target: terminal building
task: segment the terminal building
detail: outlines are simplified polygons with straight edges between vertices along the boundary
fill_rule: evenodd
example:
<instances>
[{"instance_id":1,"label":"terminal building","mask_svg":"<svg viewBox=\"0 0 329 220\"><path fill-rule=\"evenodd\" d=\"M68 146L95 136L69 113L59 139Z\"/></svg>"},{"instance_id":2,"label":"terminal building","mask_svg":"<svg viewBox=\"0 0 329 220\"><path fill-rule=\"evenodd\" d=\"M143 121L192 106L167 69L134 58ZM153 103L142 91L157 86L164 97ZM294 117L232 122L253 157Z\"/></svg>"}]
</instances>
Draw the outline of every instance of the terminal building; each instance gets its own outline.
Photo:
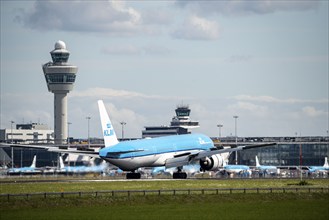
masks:
<instances>
[{"instance_id":1,"label":"terminal building","mask_svg":"<svg viewBox=\"0 0 329 220\"><path fill-rule=\"evenodd\" d=\"M26 124L16 124L16 128L10 128L0 129L0 142L8 143L27 144L54 144L54 130L48 128L47 124L33 123L28 123ZM52 165L56 162L58 155L57 153L50 153L45 150L41 150L16 148L5 147L0 149L0 166L12 167L12 156L14 160L14 167L30 166L34 155L37 155L37 166L48 166Z\"/></svg>"},{"instance_id":2,"label":"terminal building","mask_svg":"<svg viewBox=\"0 0 329 220\"><path fill-rule=\"evenodd\" d=\"M237 142L239 146L243 145L276 143L276 145L257 148L250 149L245 151L238 151L238 164L253 166L256 164L255 158L257 155L262 165L287 166L322 166L324 163L325 157L329 157L329 137L321 136L313 137L239 137ZM224 137L222 138L213 138L215 145L219 147L222 146L235 146L235 137ZM235 155L233 152L229 158L229 164L235 164Z\"/></svg>"},{"instance_id":3,"label":"terminal building","mask_svg":"<svg viewBox=\"0 0 329 220\"><path fill-rule=\"evenodd\" d=\"M53 143L54 141L54 131L48 128L48 126L44 124L36 123L29 123L27 124L16 124L16 128L12 129L13 128L0 129L0 142L15 143L31 144L40 143Z\"/></svg>"}]
</instances>

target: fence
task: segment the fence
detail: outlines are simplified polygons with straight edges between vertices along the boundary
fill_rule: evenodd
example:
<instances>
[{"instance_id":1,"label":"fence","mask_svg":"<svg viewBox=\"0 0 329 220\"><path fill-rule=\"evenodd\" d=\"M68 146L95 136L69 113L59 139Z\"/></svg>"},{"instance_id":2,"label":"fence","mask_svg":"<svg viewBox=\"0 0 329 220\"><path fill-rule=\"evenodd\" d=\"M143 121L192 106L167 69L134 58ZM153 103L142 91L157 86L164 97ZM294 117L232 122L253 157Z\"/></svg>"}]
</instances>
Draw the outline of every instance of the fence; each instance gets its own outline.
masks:
<instances>
[{"instance_id":1,"label":"fence","mask_svg":"<svg viewBox=\"0 0 329 220\"><path fill-rule=\"evenodd\" d=\"M9 201L16 198L23 198L27 199L34 198L67 198L72 196L77 197L90 196L88 197L111 196L113 197L118 196L122 196L129 197L137 195L143 196L152 195L173 195L171 196L180 195L203 195L207 194L211 195L240 193L286 193L290 192L295 193L313 193L318 192L325 193L329 193L329 188L319 187L318 188L312 187L287 187L285 188L215 188L193 189L183 189L149 190L120 190L98 191L91 191L69 192L52 192L36 193L14 194L0 194L1 201L5 200Z\"/></svg>"}]
</instances>

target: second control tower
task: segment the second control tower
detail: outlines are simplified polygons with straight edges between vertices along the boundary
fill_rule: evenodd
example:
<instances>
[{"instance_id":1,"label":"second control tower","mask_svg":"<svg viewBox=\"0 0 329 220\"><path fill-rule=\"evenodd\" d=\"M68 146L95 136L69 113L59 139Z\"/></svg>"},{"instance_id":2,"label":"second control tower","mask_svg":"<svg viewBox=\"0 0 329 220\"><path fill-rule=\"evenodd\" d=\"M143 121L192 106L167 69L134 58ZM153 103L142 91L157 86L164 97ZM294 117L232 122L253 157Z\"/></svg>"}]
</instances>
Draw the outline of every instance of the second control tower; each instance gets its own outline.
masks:
<instances>
[{"instance_id":1,"label":"second control tower","mask_svg":"<svg viewBox=\"0 0 329 220\"><path fill-rule=\"evenodd\" d=\"M61 41L57 41L55 44L55 49L50 52L53 62L48 62L42 66L46 81L49 92L54 93L54 131L55 135L54 139L56 144L64 144L67 140L67 95L73 88L73 87L78 69L77 66L70 65L67 63L70 53L66 48L65 42Z\"/></svg>"}]
</instances>

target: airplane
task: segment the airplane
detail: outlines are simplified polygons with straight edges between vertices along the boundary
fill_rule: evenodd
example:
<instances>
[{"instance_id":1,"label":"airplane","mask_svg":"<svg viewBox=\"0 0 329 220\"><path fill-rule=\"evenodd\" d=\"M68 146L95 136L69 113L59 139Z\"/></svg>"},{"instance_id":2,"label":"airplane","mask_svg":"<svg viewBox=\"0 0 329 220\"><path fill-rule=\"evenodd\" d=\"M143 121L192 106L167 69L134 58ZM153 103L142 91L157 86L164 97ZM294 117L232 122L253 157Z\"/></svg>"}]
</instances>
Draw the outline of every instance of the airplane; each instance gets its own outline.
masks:
<instances>
[{"instance_id":1,"label":"airplane","mask_svg":"<svg viewBox=\"0 0 329 220\"><path fill-rule=\"evenodd\" d=\"M195 162L199 162L201 169L206 171L217 170L222 164L222 158L220 154L235 151L248 149L261 146L241 146L234 148L228 148L219 150L215 148L213 142L208 136L201 134L192 134L168 136L149 139L135 140L122 142L118 142L115 132L104 105L103 101L99 100L98 102L103 133L105 145L105 148L99 150L99 156L103 159L125 171L130 171L126 174L128 179L139 179L141 174L135 172L138 168L145 167L154 167L165 166L166 169L176 167L178 171L173 173L173 179L185 179L188 175L182 170L182 166L191 164Z\"/></svg>"},{"instance_id":2,"label":"airplane","mask_svg":"<svg viewBox=\"0 0 329 220\"><path fill-rule=\"evenodd\" d=\"M29 145L16 145L11 144L12 147L25 147L40 148L55 152L82 154L100 158L106 161L124 171L127 171L126 179L141 179L141 173L136 171L140 168L146 168L164 166L167 168L176 167L177 171L173 173L173 179L187 179L187 174L181 169L185 165L198 162L202 170L207 171L217 170L222 164L222 158L219 154L230 152L250 149L252 148L273 145L276 143L244 146L238 146L234 148L217 149L212 141L208 136L201 134L191 134L167 136L162 137L124 141L119 142L110 119L107 112L103 101L99 99L98 104L102 128L105 147L96 152L73 149L60 149L49 146Z\"/></svg>"},{"instance_id":3,"label":"airplane","mask_svg":"<svg viewBox=\"0 0 329 220\"><path fill-rule=\"evenodd\" d=\"M329 158L325 157L325 162L323 166L311 166L309 167L309 171L310 173L321 172L329 172L329 168L328 159Z\"/></svg>"},{"instance_id":4,"label":"airplane","mask_svg":"<svg viewBox=\"0 0 329 220\"><path fill-rule=\"evenodd\" d=\"M251 171L249 166L243 165L228 165L226 160L224 160L223 163L223 169L224 173L227 172L225 173L232 174L247 175L247 176L251 175Z\"/></svg>"},{"instance_id":5,"label":"airplane","mask_svg":"<svg viewBox=\"0 0 329 220\"><path fill-rule=\"evenodd\" d=\"M28 174L36 174L41 173L41 170L38 168L36 168L36 155L34 155L32 163L29 167L14 168L10 168L7 170L7 174L9 175L13 175Z\"/></svg>"},{"instance_id":6,"label":"airplane","mask_svg":"<svg viewBox=\"0 0 329 220\"><path fill-rule=\"evenodd\" d=\"M255 157L256 163L256 168L259 172L261 174L277 174L278 172L278 168L276 166L264 165L260 165L259 161L257 156Z\"/></svg>"},{"instance_id":7,"label":"airplane","mask_svg":"<svg viewBox=\"0 0 329 220\"><path fill-rule=\"evenodd\" d=\"M90 166L65 166L63 160L62 156L60 156L59 159L59 167L56 171L57 173L66 174L76 174L95 173L104 173L108 166L106 162L107 161L101 161L103 162L98 165L96 165L93 159L93 164Z\"/></svg>"}]
</instances>

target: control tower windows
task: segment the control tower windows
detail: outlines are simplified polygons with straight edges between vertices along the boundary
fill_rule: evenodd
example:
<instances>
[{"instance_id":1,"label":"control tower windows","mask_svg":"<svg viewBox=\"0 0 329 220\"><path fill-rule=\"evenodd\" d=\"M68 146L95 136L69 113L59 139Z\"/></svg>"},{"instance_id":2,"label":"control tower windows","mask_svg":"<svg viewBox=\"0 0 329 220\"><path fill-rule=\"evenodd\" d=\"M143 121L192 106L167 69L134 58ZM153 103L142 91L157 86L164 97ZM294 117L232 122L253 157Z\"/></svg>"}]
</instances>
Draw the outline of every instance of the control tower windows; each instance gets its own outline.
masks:
<instances>
[{"instance_id":1,"label":"control tower windows","mask_svg":"<svg viewBox=\"0 0 329 220\"><path fill-rule=\"evenodd\" d=\"M69 53L53 53L51 54L53 62L56 63L60 63L67 62L69 57Z\"/></svg>"},{"instance_id":2,"label":"control tower windows","mask_svg":"<svg viewBox=\"0 0 329 220\"><path fill-rule=\"evenodd\" d=\"M176 111L176 115L179 117L189 116L190 114L190 109L186 108L178 108L174 111Z\"/></svg>"},{"instance_id":3,"label":"control tower windows","mask_svg":"<svg viewBox=\"0 0 329 220\"><path fill-rule=\"evenodd\" d=\"M48 74L47 76L46 74L46 79L48 83L74 83L75 81L75 79L76 75L74 74Z\"/></svg>"}]
</instances>

